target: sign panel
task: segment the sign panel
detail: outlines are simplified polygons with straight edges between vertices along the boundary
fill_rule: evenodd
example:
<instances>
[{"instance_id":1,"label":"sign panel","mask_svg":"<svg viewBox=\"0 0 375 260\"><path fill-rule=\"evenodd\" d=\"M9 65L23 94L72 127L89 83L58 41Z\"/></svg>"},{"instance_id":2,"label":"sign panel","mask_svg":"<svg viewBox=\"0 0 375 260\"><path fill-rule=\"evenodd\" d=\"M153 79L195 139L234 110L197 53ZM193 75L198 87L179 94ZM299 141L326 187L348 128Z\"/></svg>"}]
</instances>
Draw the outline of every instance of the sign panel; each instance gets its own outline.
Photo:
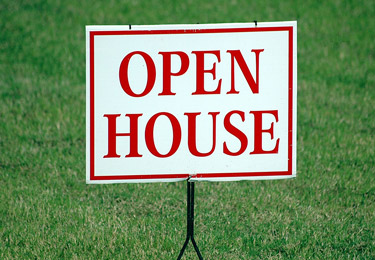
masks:
<instances>
[{"instance_id":1,"label":"sign panel","mask_svg":"<svg viewBox=\"0 0 375 260\"><path fill-rule=\"evenodd\" d=\"M86 26L87 84L87 183L146 182L192 180L223 181L290 178L296 176L296 159L297 39L296 22L279 22L275 23L262 23L175 25L133 26Z\"/></svg>"}]
</instances>

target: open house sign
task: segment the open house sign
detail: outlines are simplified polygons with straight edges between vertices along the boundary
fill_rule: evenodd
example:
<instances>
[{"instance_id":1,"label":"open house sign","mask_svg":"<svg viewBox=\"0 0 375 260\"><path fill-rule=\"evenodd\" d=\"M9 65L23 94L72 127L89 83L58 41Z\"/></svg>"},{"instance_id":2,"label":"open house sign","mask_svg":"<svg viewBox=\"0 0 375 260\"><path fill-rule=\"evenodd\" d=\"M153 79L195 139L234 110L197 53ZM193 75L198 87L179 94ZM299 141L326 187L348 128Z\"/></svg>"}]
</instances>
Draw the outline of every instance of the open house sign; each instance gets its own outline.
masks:
<instances>
[{"instance_id":1,"label":"open house sign","mask_svg":"<svg viewBox=\"0 0 375 260\"><path fill-rule=\"evenodd\" d=\"M297 38L296 22L279 22L275 23L262 23L175 25L131 26L86 26L87 86L87 183L141 182L194 180L220 181L287 178L296 176L296 162Z\"/></svg>"}]
</instances>

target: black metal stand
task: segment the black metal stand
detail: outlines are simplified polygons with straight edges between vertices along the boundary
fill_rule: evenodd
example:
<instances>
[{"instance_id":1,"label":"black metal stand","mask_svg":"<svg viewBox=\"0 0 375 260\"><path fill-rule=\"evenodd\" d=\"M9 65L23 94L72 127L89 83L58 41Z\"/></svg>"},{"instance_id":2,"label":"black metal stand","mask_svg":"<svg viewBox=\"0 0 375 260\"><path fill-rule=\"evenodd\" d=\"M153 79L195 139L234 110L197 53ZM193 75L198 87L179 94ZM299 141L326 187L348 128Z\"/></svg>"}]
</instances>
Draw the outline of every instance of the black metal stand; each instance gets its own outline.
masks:
<instances>
[{"instance_id":1,"label":"black metal stand","mask_svg":"<svg viewBox=\"0 0 375 260\"><path fill-rule=\"evenodd\" d=\"M190 239L198 256L200 260L204 260L195 241L194 236L194 182L189 182L189 180L187 180L187 234L186 239L181 250L177 260L180 260L186 248L189 241Z\"/></svg>"}]
</instances>

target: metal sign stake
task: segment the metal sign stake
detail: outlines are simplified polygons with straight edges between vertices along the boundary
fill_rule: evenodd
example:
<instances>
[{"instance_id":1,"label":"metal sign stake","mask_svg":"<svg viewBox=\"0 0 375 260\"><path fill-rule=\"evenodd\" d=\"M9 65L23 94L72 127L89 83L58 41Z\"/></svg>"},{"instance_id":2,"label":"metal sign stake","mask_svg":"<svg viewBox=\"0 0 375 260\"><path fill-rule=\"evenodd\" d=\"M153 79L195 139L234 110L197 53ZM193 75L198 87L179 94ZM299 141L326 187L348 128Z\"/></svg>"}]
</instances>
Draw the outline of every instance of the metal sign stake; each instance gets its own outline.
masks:
<instances>
[{"instance_id":1,"label":"metal sign stake","mask_svg":"<svg viewBox=\"0 0 375 260\"><path fill-rule=\"evenodd\" d=\"M186 239L181 250L177 260L180 260L186 248L189 241L190 239L198 256L200 260L204 260L195 241L194 236L194 182L190 182L188 178L187 183L187 234Z\"/></svg>"}]
</instances>

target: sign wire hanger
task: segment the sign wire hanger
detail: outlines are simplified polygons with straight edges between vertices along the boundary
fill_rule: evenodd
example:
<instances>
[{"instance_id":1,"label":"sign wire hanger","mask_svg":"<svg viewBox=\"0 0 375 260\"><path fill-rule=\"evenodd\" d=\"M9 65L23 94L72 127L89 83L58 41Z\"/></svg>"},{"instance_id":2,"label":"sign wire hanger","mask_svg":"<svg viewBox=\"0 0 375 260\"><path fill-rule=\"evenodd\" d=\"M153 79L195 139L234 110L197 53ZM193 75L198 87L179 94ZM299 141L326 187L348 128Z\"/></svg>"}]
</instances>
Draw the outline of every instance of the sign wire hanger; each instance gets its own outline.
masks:
<instances>
[{"instance_id":1,"label":"sign wire hanger","mask_svg":"<svg viewBox=\"0 0 375 260\"><path fill-rule=\"evenodd\" d=\"M190 180L191 176L189 176L187 180L187 233L185 241L177 259L177 260L181 259L186 248L188 244L188 243L190 239L198 256L200 260L204 260L201 254L194 238L194 185L195 185L193 181L191 182Z\"/></svg>"}]
</instances>

